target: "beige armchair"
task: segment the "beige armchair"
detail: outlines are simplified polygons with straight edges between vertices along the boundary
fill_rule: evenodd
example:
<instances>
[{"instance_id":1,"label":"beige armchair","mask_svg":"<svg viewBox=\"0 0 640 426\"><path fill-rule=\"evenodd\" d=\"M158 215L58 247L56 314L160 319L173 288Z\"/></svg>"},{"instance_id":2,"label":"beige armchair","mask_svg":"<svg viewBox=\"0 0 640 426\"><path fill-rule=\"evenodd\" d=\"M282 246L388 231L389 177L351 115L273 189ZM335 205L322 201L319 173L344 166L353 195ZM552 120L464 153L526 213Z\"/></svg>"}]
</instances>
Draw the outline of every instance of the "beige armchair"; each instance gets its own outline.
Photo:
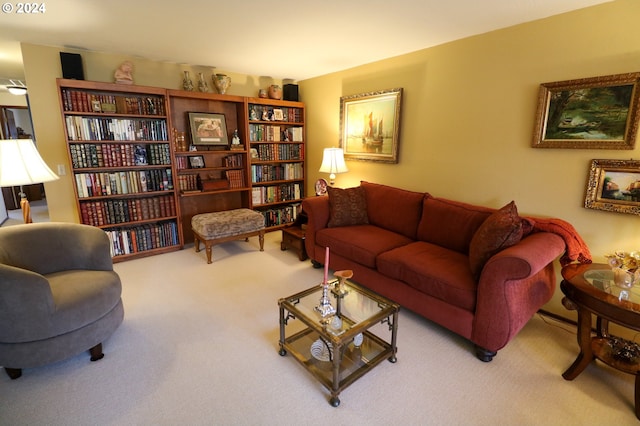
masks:
<instances>
[{"instance_id":1,"label":"beige armchair","mask_svg":"<svg viewBox=\"0 0 640 426\"><path fill-rule=\"evenodd\" d=\"M37 367L60 361L88 350L93 361L103 358L102 344L121 324L124 314L121 298L121 280L113 268L109 241L104 231L91 226L68 223L36 223L0 228L0 364L12 379L20 378L23 368Z\"/></svg>"}]
</instances>

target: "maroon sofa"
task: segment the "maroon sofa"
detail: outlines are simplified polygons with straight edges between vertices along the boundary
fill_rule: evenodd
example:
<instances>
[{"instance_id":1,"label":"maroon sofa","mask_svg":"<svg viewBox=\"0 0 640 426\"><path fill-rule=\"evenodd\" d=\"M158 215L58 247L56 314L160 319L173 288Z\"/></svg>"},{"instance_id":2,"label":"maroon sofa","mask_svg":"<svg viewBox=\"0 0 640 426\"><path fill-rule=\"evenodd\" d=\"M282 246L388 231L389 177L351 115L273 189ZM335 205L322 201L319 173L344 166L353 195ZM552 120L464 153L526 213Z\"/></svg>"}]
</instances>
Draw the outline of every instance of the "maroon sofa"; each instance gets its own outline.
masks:
<instances>
[{"instance_id":1,"label":"maroon sofa","mask_svg":"<svg viewBox=\"0 0 640 426\"><path fill-rule=\"evenodd\" d=\"M305 243L307 252L315 268L324 264L325 246L330 248L330 269L335 270L351 269L354 273L353 280L410 310L449 329L474 343L477 357L487 363L516 335L541 306L550 300L554 292L556 281L553 263L565 250L565 240L555 233L536 231L528 220L518 217L514 202L499 210L476 206L374 183L362 182L360 186L344 190L329 188L329 196L308 198L303 201L303 210L308 218Z\"/></svg>"}]
</instances>

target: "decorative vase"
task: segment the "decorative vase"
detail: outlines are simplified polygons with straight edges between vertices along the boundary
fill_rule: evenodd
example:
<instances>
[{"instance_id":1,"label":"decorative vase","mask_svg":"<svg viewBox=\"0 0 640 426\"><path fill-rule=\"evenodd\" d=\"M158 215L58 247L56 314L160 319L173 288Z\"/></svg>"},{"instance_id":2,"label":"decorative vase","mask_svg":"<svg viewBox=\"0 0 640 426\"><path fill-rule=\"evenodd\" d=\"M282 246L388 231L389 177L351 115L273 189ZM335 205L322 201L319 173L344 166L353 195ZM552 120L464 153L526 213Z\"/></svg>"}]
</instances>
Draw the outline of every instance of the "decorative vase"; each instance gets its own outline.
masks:
<instances>
[{"instance_id":1,"label":"decorative vase","mask_svg":"<svg viewBox=\"0 0 640 426\"><path fill-rule=\"evenodd\" d=\"M613 267L612 270L614 277L614 281L615 285L621 289L619 297L620 300L629 300L629 290L635 285L639 278L639 273L636 271L628 271L622 268L618 267Z\"/></svg>"},{"instance_id":2,"label":"decorative vase","mask_svg":"<svg viewBox=\"0 0 640 426\"><path fill-rule=\"evenodd\" d=\"M199 75L198 88L200 92L209 92L209 88L204 76L203 73L199 73Z\"/></svg>"},{"instance_id":3,"label":"decorative vase","mask_svg":"<svg viewBox=\"0 0 640 426\"><path fill-rule=\"evenodd\" d=\"M282 88L278 85L273 85L269 86L268 92L269 98L279 100L282 98Z\"/></svg>"},{"instance_id":4,"label":"decorative vase","mask_svg":"<svg viewBox=\"0 0 640 426\"><path fill-rule=\"evenodd\" d=\"M212 76L212 79L214 86L220 94L225 94L228 88L231 84L231 78L225 74L216 74Z\"/></svg>"},{"instance_id":5,"label":"decorative vase","mask_svg":"<svg viewBox=\"0 0 640 426\"><path fill-rule=\"evenodd\" d=\"M193 83L191 79L189 71L184 71L183 82L183 89L187 91L193 91L194 89Z\"/></svg>"},{"instance_id":6,"label":"decorative vase","mask_svg":"<svg viewBox=\"0 0 640 426\"><path fill-rule=\"evenodd\" d=\"M260 98L266 98L268 97L266 89L259 89L258 96Z\"/></svg>"}]
</instances>

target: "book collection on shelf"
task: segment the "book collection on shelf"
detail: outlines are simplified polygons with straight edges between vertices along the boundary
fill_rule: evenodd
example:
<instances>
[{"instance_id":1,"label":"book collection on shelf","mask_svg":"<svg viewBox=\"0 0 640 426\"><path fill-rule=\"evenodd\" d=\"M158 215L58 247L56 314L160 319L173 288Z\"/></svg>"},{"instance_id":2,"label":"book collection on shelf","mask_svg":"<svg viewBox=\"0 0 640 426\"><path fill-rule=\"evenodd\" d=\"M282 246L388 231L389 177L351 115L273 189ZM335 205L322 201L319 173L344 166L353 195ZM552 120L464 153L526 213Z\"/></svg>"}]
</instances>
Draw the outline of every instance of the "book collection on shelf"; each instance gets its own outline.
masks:
<instances>
[{"instance_id":1,"label":"book collection on shelf","mask_svg":"<svg viewBox=\"0 0 640 426\"><path fill-rule=\"evenodd\" d=\"M74 169L85 168L108 167L116 167L140 165L171 165L170 149L169 144L148 144L150 145L138 144L134 145L128 144L105 143L101 144L84 143L76 144L68 144L71 156L72 165Z\"/></svg>"},{"instance_id":2,"label":"book collection on shelf","mask_svg":"<svg viewBox=\"0 0 640 426\"><path fill-rule=\"evenodd\" d=\"M164 119L146 119L140 118L130 119L107 117L68 116L65 118L67 126L67 136L70 141L165 141L168 137L166 123Z\"/></svg>"},{"instance_id":3,"label":"book collection on shelf","mask_svg":"<svg viewBox=\"0 0 640 426\"><path fill-rule=\"evenodd\" d=\"M253 121L277 121L302 123L303 119L302 110L296 107L285 107L269 105L255 104L249 104L249 118Z\"/></svg>"},{"instance_id":4,"label":"book collection on shelf","mask_svg":"<svg viewBox=\"0 0 640 426\"><path fill-rule=\"evenodd\" d=\"M165 196L124 199L111 199L96 201L86 201L80 203L82 222L86 224L99 227L124 223L131 222L145 221L155 219L162 219L176 215L175 206L172 195L163 195Z\"/></svg>"},{"instance_id":5,"label":"book collection on shelf","mask_svg":"<svg viewBox=\"0 0 640 426\"><path fill-rule=\"evenodd\" d=\"M251 166L252 180L253 183L258 183L285 180L303 179L304 175L303 167L303 163L286 163L277 165L267 164L259 164Z\"/></svg>"},{"instance_id":6,"label":"book collection on shelf","mask_svg":"<svg viewBox=\"0 0 640 426\"><path fill-rule=\"evenodd\" d=\"M155 223L139 225L128 227L121 227L113 229L104 229L110 240L112 257L137 253L155 249L176 246L180 244L179 240L177 223L174 220Z\"/></svg>"},{"instance_id":7,"label":"book collection on shelf","mask_svg":"<svg viewBox=\"0 0 640 426\"><path fill-rule=\"evenodd\" d=\"M123 195L172 190L174 186L173 183L172 172L170 168L164 169L152 169L106 172L75 173L76 187L79 198L95 197L100 196Z\"/></svg>"},{"instance_id":8,"label":"book collection on shelf","mask_svg":"<svg viewBox=\"0 0 640 426\"><path fill-rule=\"evenodd\" d=\"M300 160L300 161L304 160L304 145L301 143L283 144L261 143L254 146L257 151L259 161Z\"/></svg>"},{"instance_id":9,"label":"book collection on shelf","mask_svg":"<svg viewBox=\"0 0 640 426\"><path fill-rule=\"evenodd\" d=\"M299 183L286 183L275 186L260 186L252 188L252 201L254 205L261 205L265 204L299 200L303 197L303 191Z\"/></svg>"},{"instance_id":10,"label":"book collection on shelf","mask_svg":"<svg viewBox=\"0 0 640 426\"><path fill-rule=\"evenodd\" d=\"M117 95L109 93L104 93L88 92L84 89L78 90L62 88L61 93L63 104L64 112L103 113L110 113L134 115L165 115L164 98L157 96L139 96L131 94L121 95Z\"/></svg>"},{"instance_id":11,"label":"book collection on shelf","mask_svg":"<svg viewBox=\"0 0 640 426\"><path fill-rule=\"evenodd\" d=\"M265 210L260 211L263 215L265 219L265 227L271 227L294 222L296 220L299 204L292 204L287 206Z\"/></svg>"},{"instance_id":12,"label":"book collection on shelf","mask_svg":"<svg viewBox=\"0 0 640 426\"><path fill-rule=\"evenodd\" d=\"M255 142L282 142L280 141L289 142L302 142L303 140L302 133L303 135L302 127L297 126L287 128L283 131L280 125L255 124L250 124L249 128L251 140Z\"/></svg>"}]
</instances>

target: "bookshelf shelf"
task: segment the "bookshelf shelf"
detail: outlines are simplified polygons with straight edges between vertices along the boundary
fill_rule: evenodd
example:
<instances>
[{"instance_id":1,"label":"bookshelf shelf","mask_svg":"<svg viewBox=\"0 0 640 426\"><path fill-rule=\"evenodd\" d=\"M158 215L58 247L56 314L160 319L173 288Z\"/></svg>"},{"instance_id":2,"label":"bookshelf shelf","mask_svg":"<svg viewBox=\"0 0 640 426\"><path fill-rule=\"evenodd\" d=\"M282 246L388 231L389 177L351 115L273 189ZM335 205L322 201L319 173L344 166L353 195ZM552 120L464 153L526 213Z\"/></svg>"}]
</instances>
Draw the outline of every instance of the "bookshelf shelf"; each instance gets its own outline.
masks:
<instances>
[{"instance_id":1,"label":"bookshelf shelf","mask_svg":"<svg viewBox=\"0 0 640 426\"><path fill-rule=\"evenodd\" d=\"M57 87L72 173L76 203L80 222L103 229L110 239L113 259L119 261L180 249L183 241L173 180L175 175L169 139L166 91L160 88L63 79L57 79Z\"/></svg>"}]
</instances>

